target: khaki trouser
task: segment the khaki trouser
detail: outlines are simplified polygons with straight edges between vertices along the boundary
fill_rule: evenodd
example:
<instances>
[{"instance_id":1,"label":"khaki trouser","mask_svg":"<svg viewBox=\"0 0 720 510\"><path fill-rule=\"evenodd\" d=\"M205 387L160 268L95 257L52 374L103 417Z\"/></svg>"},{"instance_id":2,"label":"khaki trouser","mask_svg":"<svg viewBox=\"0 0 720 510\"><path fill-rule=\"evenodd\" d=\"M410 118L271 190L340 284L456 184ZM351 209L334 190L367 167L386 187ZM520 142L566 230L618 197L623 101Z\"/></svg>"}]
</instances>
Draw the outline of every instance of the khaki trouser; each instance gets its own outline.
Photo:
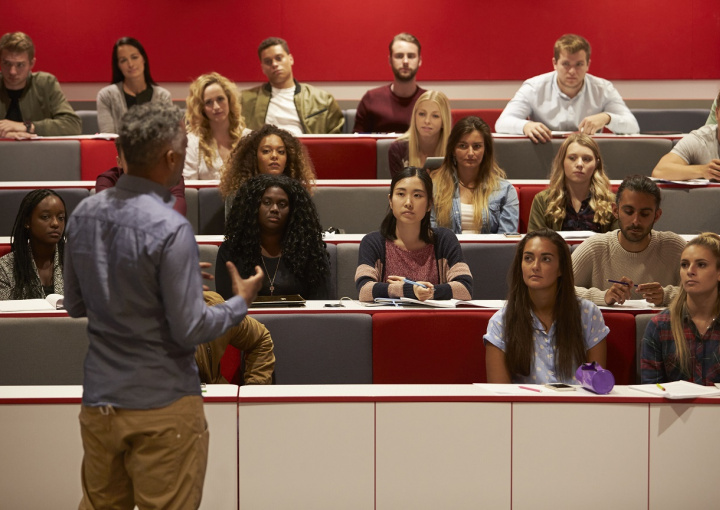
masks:
<instances>
[{"instance_id":1,"label":"khaki trouser","mask_svg":"<svg viewBox=\"0 0 720 510\"><path fill-rule=\"evenodd\" d=\"M82 406L79 418L84 452L82 467L82 480L83 498L79 506L80 510L102 509L133 509L136 504L140 510L153 509L197 509L200 504L207 462L209 436L201 396L186 396L163 408L147 410L120 409L109 406L92 407Z\"/></svg>"}]
</instances>

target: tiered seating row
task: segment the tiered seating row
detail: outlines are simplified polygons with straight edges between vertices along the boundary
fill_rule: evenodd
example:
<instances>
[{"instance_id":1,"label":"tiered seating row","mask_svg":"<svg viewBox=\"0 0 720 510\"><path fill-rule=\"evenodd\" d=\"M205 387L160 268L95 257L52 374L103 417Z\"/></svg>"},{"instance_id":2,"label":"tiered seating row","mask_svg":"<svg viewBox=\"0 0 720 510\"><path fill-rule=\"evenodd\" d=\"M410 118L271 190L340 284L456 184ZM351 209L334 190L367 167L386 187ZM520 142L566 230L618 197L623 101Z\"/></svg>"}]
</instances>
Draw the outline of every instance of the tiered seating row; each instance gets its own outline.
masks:
<instances>
[{"instance_id":1,"label":"tiered seating row","mask_svg":"<svg viewBox=\"0 0 720 510\"><path fill-rule=\"evenodd\" d=\"M0 181L26 181L95 180L99 174L116 165L116 150L112 141L104 139L60 140L0 141ZM319 179L389 179L388 151L394 137L362 135L337 135L333 136L302 136L302 142L307 148ZM631 172L649 175L661 157L671 150L674 137L619 137L608 135L597 139L605 161L606 172L611 179L622 179ZM496 136L496 158L510 179L547 179L553 158L563 139L555 139L550 143L537 145L523 137Z\"/></svg>"},{"instance_id":2,"label":"tiered seating row","mask_svg":"<svg viewBox=\"0 0 720 510\"><path fill-rule=\"evenodd\" d=\"M323 228L335 227L349 234L364 234L378 229L387 210L389 183L375 180L356 184L328 181L320 182L313 196ZM660 185L663 190L663 215L656 225L657 229L674 231L680 233L696 233L702 231L720 232L720 186L714 185L703 187ZM0 236L9 236L22 198L30 189L38 187L49 187L57 190L65 200L70 213L80 201L91 193L95 182L68 182L64 184L56 182L39 182L14 186L10 183L0 184ZM198 180L186 184L187 217L197 235L222 235L224 231L224 202L214 186L201 184ZM534 195L547 187L547 180L526 181L512 181L518 193L520 204L520 232L526 232L528 220ZM615 181L612 186L616 188L619 182Z\"/></svg>"},{"instance_id":3,"label":"tiered seating row","mask_svg":"<svg viewBox=\"0 0 720 510\"><path fill-rule=\"evenodd\" d=\"M277 361L276 384L447 384L486 382L483 336L494 310L382 310L349 306L342 312L326 312L322 308L277 311L271 313L253 312L253 316L265 324L273 337ZM82 383L82 366L87 348L87 320L65 317L0 317L0 385L69 385ZM608 337L608 367L614 374L619 385L635 383L637 371L637 349L649 316L603 311L604 318L611 331ZM227 350L230 361L223 359L223 374L232 382L241 380L237 352L232 347Z\"/></svg>"}]
</instances>

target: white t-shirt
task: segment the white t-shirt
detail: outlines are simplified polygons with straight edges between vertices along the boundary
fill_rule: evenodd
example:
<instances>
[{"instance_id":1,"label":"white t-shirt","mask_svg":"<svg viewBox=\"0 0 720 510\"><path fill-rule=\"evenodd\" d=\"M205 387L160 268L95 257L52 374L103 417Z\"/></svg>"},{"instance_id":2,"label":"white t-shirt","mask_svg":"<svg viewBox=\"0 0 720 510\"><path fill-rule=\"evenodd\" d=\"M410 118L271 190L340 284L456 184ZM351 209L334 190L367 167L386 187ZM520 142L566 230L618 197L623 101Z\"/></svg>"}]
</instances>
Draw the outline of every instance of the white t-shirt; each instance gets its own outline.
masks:
<instances>
[{"instance_id":1,"label":"white t-shirt","mask_svg":"<svg viewBox=\"0 0 720 510\"><path fill-rule=\"evenodd\" d=\"M462 233L467 234L475 234L480 233L476 228L474 221L474 206L470 204L461 203L461 213L462 229Z\"/></svg>"},{"instance_id":2,"label":"white t-shirt","mask_svg":"<svg viewBox=\"0 0 720 510\"><path fill-rule=\"evenodd\" d=\"M679 156L690 165L701 165L708 164L713 159L719 159L720 145L717 138L717 124L712 125L706 125L697 130L691 132L680 140L671 151L673 153Z\"/></svg>"},{"instance_id":3,"label":"white t-shirt","mask_svg":"<svg viewBox=\"0 0 720 510\"><path fill-rule=\"evenodd\" d=\"M267 124L271 124L288 131L294 135L302 135L303 131L294 100L295 86L284 89L278 89L272 86L272 95L269 103L265 121Z\"/></svg>"}]
</instances>

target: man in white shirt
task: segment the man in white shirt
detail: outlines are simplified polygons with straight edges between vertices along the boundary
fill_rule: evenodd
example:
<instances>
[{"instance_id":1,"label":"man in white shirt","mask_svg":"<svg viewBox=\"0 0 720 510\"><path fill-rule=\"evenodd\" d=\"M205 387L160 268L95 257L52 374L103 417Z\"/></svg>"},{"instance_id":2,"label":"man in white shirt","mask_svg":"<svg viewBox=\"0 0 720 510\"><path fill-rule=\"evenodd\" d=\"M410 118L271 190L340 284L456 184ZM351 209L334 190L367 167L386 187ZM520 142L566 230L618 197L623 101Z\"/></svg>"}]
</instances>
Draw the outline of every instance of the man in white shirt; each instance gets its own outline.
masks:
<instances>
[{"instance_id":1,"label":"man in white shirt","mask_svg":"<svg viewBox=\"0 0 720 510\"><path fill-rule=\"evenodd\" d=\"M709 180L720 181L720 134L717 123L707 124L683 137L672 149L669 153L663 156L652 172L652 177L669 180L708 179ZM714 103L718 104L720 100L720 93ZM716 107L715 114L720 113L720 107Z\"/></svg>"},{"instance_id":2,"label":"man in white shirt","mask_svg":"<svg viewBox=\"0 0 720 510\"><path fill-rule=\"evenodd\" d=\"M313 86L295 81L292 70L294 59L285 40L273 37L265 40L260 44L258 51L262 70L268 79L268 83L241 92L242 113L246 120L249 129L258 130L265 124L272 124L296 135L307 133L318 134L341 133L345 121L342 112L332 95Z\"/></svg>"},{"instance_id":3,"label":"man in white shirt","mask_svg":"<svg viewBox=\"0 0 720 510\"><path fill-rule=\"evenodd\" d=\"M591 50L588 41L576 34L565 34L556 41L552 61L555 71L534 77L525 81L496 122L495 129L497 133L524 134L536 143L550 141L552 131L578 131L591 135L602 130L606 126L616 134L634 134L639 132L639 125L611 82L588 74Z\"/></svg>"}]
</instances>

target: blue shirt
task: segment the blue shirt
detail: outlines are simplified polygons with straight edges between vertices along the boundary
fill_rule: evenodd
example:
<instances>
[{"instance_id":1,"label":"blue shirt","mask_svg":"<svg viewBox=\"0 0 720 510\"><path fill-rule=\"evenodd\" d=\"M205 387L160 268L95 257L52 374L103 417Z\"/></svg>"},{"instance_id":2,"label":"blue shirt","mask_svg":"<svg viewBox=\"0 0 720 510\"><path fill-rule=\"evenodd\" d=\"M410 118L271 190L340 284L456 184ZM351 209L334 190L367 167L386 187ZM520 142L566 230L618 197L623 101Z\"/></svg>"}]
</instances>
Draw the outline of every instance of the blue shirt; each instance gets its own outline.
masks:
<instances>
[{"instance_id":1,"label":"blue shirt","mask_svg":"<svg viewBox=\"0 0 720 510\"><path fill-rule=\"evenodd\" d=\"M109 404L120 408L147 409L164 407L186 395L201 395L197 367L194 360L195 345L212 340L243 319L248 309L243 298L234 296L224 304L208 307L203 300L201 275L198 263L198 251L191 225L184 217L172 209L173 199L168 189L147 179L123 174L115 187L83 200L68 221L64 271L65 284L64 306L72 317L88 316L89 349L84 364L83 404L93 406Z\"/></svg>"},{"instance_id":2,"label":"blue shirt","mask_svg":"<svg viewBox=\"0 0 720 510\"><path fill-rule=\"evenodd\" d=\"M513 185L507 179L500 179L498 187L488 196L488 214L483 214L482 220L483 224L477 229L481 234L496 233L513 233L518 231L519 219L519 201L517 193ZM456 234L462 234L462 219L459 187L456 178L455 189L452 201L450 223L448 228ZM431 226L438 227L434 206L431 212Z\"/></svg>"},{"instance_id":3,"label":"blue shirt","mask_svg":"<svg viewBox=\"0 0 720 510\"><path fill-rule=\"evenodd\" d=\"M556 321L551 325L549 331L546 332L542 324L531 310L534 333L533 332L534 355L529 376L512 375L512 383L540 384L560 382L570 384L579 384L574 375L568 380L559 380L556 372L555 361L555 343ZM603 341L609 332L609 328L605 325L600 309L592 302L583 299L579 300L584 335L583 340L586 351ZM505 306L490 319L484 341L492 344L504 352L506 351L506 344L504 334L504 322Z\"/></svg>"}]
</instances>

